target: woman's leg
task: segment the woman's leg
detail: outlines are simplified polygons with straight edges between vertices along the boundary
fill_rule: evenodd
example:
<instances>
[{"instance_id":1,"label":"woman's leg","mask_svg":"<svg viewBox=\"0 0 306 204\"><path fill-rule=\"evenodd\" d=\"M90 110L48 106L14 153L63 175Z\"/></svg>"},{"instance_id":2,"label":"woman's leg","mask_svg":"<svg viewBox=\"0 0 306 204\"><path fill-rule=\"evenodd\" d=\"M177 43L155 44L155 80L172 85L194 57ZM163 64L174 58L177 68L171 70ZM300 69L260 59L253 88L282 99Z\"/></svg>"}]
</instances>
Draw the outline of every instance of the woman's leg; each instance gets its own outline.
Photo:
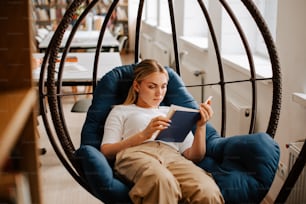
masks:
<instances>
[{"instance_id":1,"label":"woman's leg","mask_svg":"<svg viewBox=\"0 0 306 204\"><path fill-rule=\"evenodd\" d=\"M218 203L224 203L224 200L219 188L210 174L209 174L199 167L195 165L192 161L188 160L179 154L176 155L174 154L171 159L169 154L167 157L173 161L169 162L167 167L172 173L180 184L183 199L181 201L184 203L196 203L200 204L205 203L205 204L212 203L220 204Z\"/></svg>"},{"instance_id":2,"label":"woman's leg","mask_svg":"<svg viewBox=\"0 0 306 204\"><path fill-rule=\"evenodd\" d=\"M135 147L130 148L120 152L117 155L115 166L115 170L122 176L129 181L135 183L131 190L129 194L131 199L135 203L158 203L177 204L181 197L181 193L180 189L179 184L172 174L168 169L163 166L163 161L159 157L159 152L158 145L152 143L148 143Z\"/></svg>"}]
</instances>

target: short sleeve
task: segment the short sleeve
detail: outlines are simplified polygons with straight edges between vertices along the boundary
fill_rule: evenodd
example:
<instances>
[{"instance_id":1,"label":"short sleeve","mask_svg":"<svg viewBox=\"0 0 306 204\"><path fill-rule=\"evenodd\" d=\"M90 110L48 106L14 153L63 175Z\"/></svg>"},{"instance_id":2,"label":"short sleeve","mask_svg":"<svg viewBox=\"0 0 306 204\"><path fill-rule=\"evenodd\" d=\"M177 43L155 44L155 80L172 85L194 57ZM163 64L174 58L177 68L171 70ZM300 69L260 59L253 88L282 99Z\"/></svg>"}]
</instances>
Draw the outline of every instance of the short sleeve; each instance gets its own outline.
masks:
<instances>
[{"instance_id":1,"label":"short sleeve","mask_svg":"<svg viewBox=\"0 0 306 204\"><path fill-rule=\"evenodd\" d=\"M123 129L122 131L123 125L123 111L121 111L119 106L115 106L111 111L108 116L106 120L104 128L104 132L103 139L101 144L114 143L118 142L122 140L122 135Z\"/></svg>"}]
</instances>

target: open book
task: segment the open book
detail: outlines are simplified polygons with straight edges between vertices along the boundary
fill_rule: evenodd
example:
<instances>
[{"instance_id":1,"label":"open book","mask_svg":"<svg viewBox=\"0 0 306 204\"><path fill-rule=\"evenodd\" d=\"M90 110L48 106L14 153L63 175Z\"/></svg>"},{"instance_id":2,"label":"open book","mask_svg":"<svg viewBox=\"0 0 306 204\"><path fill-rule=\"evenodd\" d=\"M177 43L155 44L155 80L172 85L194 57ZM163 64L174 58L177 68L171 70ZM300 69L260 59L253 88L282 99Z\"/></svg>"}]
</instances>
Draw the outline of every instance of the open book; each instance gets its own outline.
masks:
<instances>
[{"instance_id":1,"label":"open book","mask_svg":"<svg viewBox=\"0 0 306 204\"><path fill-rule=\"evenodd\" d=\"M200 115L199 110L184 107L175 105L171 105L168 113L167 116L172 122L171 124L168 128L161 131L157 134L156 140L162 140L168 142L183 142L185 138L199 119Z\"/></svg>"}]
</instances>

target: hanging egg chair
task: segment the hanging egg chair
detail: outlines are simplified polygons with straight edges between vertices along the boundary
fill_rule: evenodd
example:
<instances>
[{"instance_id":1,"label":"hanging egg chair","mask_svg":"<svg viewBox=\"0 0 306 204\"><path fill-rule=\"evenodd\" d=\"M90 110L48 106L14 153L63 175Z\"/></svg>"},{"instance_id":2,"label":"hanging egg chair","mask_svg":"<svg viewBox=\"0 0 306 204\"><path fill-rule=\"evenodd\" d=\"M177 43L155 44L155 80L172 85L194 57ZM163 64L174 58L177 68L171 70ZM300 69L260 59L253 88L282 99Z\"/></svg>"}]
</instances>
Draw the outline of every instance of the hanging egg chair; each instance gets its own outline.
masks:
<instances>
[{"instance_id":1,"label":"hanging egg chair","mask_svg":"<svg viewBox=\"0 0 306 204\"><path fill-rule=\"evenodd\" d=\"M238 20L226 0L218 1L230 17L239 35L245 51L250 69L250 78L232 81L226 81L224 69L219 48L220 44L215 33L215 29L208 10L203 1L197 0L198 4L204 16L215 53L219 80L214 83L196 85L200 87L218 86L221 93L221 127L220 134L211 124L207 124L207 153L204 159L197 165L204 169L212 174L221 191L226 203L260 203L268 192L274 178L278 166L280 150L277 144L273 139L276 132L280 112L281 100L281 73L275 45L268 28L260 13L252 0L240 0L253 19L264 40L271 65L272 76L266 78L262 77L258 78L256 74L256 68L248 41ZM139 50L143 8L145 1L139 0L136 23L135 31L135 55L133 64L118 66L106 74L100 79L97 75L98 64L104 35L107 25L120 0L113 0L103 22L96 48L92 79L87 85L93 86L93 92L85 94L93 96L81 134L81 146L76 148L71 139L69 130L63 110L63 99L66 95L62 93L62 78L64 70L65 59L69 52L71 43L78 28L87 15L99 1L96 0L91 1L78 18L71 30L65 46L61 51L61 61L57 71L55 64L64 34L71 23L75 12L86 0L74 0L70 5L55 32L46 51L42 64L39 84L40 104L43 122L50 141L57 155L67 170L76 181L90 193L105 203L131 203L127 193L131 187L115 176L112 167L112 163L108 161L99 150L103 134L103 126L107 115L112 105L119 104L124 101L128 88L131 84L133 75L133 69L140 57ZM225 137L227 120L226 91L226 85L243 82L249 83L252 100L249 129L244 135ZM172 68L167 67L170 78L167 95L163 104L168 105L173 103L193 108L197 108L197 103L188 91L181 78L180 57L174 14L173 1L169 0L168 4L170 13L174 61ZM267 127L265 132L255 132L258 94L257 83L266 81L272 85L272 93L271 112L267 121Z\"/></svg>"}]
</instances>

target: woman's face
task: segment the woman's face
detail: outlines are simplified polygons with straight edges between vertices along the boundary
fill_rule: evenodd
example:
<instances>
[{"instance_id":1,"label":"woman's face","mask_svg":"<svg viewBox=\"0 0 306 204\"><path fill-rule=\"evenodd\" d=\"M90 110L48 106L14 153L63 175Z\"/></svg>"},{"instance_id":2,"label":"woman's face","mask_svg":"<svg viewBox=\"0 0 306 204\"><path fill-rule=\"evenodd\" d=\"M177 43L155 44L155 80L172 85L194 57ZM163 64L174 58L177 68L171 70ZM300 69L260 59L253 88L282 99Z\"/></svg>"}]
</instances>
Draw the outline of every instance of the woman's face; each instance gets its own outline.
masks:
<instances>
[{"instance_id":1,"label":"woman's face","mask_svg":"<svg viewBox=\"0 0 306 204\"><path fill-rule=\"evenodd\" d=\"M139 83L138 83L134 81L133 85L136 92L138 92L138 98L136 104L138 106L146 108L156 108L159 106L165 95L167 90L168 78L166 74L159 72L155 72L151 74L150 74Z\"/></svg>"}]
</instances>

